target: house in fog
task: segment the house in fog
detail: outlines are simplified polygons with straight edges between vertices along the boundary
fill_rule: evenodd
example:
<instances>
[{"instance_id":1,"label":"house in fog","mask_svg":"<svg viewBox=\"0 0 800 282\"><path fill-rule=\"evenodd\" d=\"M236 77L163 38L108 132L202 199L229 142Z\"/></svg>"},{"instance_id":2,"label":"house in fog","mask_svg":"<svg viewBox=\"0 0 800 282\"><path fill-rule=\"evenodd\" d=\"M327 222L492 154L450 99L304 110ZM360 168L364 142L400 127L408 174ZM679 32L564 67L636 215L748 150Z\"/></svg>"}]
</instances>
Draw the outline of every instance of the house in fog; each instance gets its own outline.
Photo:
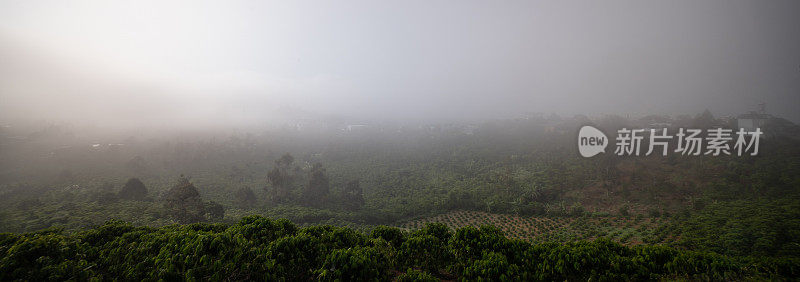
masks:
<instances>
[{"instance_id":1,"label":"house in fog","mask_svg":"<svg viewBox=\"0 0 800 282\"><path fill-rule=\"evenodd\" d=\"M737 118L737 128L743 128L748 131L752 131L757 128L761 128L770 120L774 118L771 115L767 114L765 109L766 105L765 103L759 103L759 111L752 111L746 114L739 115Z\"/></svg>"},{"instance_id":2,"label":"house in fog","mask_svg":"<svg viewBox=\"0 0 800 282\"><path fill-rule=\"evenodd\" d=\"M347 125L346 130L349 132L354 132L366 130L368 126L364 124L349 124L351 125Z\"/></svg>"},{"instance_id":3,"label":"house in fog","mask_svg":"<svg viewBox=\"0 0 800 282\"><path fill-rule=\"evenodd\" d=\"M738 116L737 121L737 128L743 128L748 131L752 131L757 128L761 128L773 117L770 115L753 111L752 112Z\"/></svg>"}]
</instances>

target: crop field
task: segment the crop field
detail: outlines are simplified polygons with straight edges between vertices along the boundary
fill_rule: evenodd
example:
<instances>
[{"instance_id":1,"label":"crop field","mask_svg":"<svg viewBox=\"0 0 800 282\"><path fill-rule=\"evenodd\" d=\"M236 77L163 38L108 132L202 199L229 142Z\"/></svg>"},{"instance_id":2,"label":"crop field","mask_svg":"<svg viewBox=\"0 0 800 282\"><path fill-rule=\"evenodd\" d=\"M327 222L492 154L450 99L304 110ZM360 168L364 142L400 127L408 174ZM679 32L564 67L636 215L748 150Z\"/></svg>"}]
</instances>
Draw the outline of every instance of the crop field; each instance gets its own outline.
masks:
<instances>
[{"instance_id":1,"label":"crop field","mask_svg":"<svg viewBox=\"0 0 800 282\"><path fill-rule=\"evenodd\" d=\"M537 242L544 241L553 241L562 242L603 237L625 244L658 243L671 239L667 219L658 218L610 216L556 217L532 216L522 216L506 214L497 214L475 211L456 211L431 217L405 222L398 227L408 229L415 229L422 228L427 223L442 223L453 229L470 226L494 225L501 229L508 237Z\"/></svg>"}]
</instances>

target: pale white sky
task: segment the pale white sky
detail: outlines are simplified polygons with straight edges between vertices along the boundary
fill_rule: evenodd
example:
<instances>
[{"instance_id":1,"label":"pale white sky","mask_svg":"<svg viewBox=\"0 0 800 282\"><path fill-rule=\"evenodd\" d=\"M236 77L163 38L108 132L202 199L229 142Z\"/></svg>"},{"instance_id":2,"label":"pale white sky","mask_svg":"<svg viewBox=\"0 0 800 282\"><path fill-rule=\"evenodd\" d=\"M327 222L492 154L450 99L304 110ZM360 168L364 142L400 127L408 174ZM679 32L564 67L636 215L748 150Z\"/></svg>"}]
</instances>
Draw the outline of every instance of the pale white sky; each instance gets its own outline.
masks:
<instances>
[{"instance_id":1,"label":"pale white sky","mask_svg":"<svg viewBox=\"0 0 800 282\"><path fill-rule=\"evenodd\" d=\"M107 120L129 124L190 123L213 122L249 123L275 119L295 109L308 113L396 119L509 117L525 112L588 113L696 113L708 108L720 116L755 109L758 102L767 101L769 112L800 122L800 21L796 15L800 1L394 1L0 1L0 7L0 118L21 117L75 120Z\"/></svg>"}]
</instances>

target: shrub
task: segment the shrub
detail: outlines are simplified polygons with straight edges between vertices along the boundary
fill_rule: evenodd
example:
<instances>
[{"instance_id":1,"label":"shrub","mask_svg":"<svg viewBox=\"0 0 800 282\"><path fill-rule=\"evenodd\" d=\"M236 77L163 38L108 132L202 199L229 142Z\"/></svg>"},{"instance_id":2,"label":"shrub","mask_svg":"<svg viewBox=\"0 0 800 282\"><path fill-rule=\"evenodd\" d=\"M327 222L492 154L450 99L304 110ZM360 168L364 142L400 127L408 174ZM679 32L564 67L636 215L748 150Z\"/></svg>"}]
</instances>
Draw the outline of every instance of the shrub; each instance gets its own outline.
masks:
<instances>
[{"instance_id":1,"label":"shrub","mask_svg":"<svg viewBox=\"0 0 800 282\"><path fill-rule=\"evenodd\" d=\"M490 252L485 254L481 260L475 260L472 264L465 268L463 275L464 275L463 279L467 281L479 280L490 281L515 281L520 278L519 275L519 266L509 263L505 256L496 252Z\"/></svg>"},{"instance_id":2,"label":"shrub","mask_svg":"<svg viewBox=\"0 0 800 282\"><path fill-rule=\"evenodd\" d=\"M430 235L436 237L439 241L444 242L448 241L452 235L449 228L445 224L436 222L438 223L426 223L424 227L420 229L415 231L412 235Z\"/></svg>"},{"instance_id":3,"label":"shrub","mask_svg":"<svg viewBox=\"0 0 800 282\"><path fill-rule=\"evenodd\" d=\"M274 262L274 266L269 271L279 277L284 277L292 281L309 280L313 271L320 267L322 261L319 241L305 234L298 234L298 235L279 238L268 245L267 249L266 258Z\"/></svg>"},{"instance_id":4,"label":"shrub","mask_svg":"<svg viewBox=\"0 0 800 282\"><path fill-rule=\"evenodd\" d=\"M389 242L395 249L399 249L402 244L405 240L405 236L402 231L398 228L385 226L381 225L374 228L371 232L371 238L381 238Z\"/></svg>"},{"instance_id":5,"label":"shrub","mask_svg":"<svg viewBox=\"0 0 800 282\"><path fill-rule=\"evenodd\" d=\"M328 254L325 259L321 268L314 273L318 273L318 279L322 281L381 281L388 280L389 268L385 262L388 259L375 249L367 247L357 247L345 249L337 249Z\"/></svg>"},{"instance_id":6,"label":"shrub","mask_svg":"<svg viewBox=\"0 0 800 282\"><path fill-rule=\"evenodd\" d=\"M445 266L449 259L449 253L445 245L438 238L431 235L418 235L411 236L403 243L398 252L398 257L401 261L403 265L410 267L419 267L434 273L438 273L439 269Z\"/></svg>"},{"instance_id":7,"label":"shrub","mask_svg":"<svg viewBox=\"0 0 800 282\"><path fill-rule=\"evenodd\" d=\"M406 272L399 275L396 279L397 282L434 282L441 281L429 273L408 268Z\"/></svg>"}]
</instances>

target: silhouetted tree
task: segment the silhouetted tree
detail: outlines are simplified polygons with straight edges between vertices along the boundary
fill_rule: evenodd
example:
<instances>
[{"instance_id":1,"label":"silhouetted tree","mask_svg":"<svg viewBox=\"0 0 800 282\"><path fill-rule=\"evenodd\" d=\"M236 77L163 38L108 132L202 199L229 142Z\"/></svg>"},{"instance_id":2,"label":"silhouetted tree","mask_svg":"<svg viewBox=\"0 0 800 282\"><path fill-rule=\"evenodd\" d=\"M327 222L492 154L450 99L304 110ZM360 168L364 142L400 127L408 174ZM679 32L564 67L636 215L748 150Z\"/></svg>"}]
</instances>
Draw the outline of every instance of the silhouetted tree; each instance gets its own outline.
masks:
<instances>
[{"instance_id":1,"label":"silhouetted tree","mask_svg":"<svg viewBox=\"0 0 800 282\"><path fill-rule=\"evenodd\" d=\"M288 199L290 187L289 186L291 179L290 175L284 170L278 167L275 167L269 172L267 177L269 185L264 187L265 190L268 194L271 201L276 202L283 202Z\"/></svg>"},{"instance_id":2,"label":"silhouetted tree","mask_svg":"<svg viewBox=\"0 0 800 282\"><path fill-rule=\"evenodd\" d=\"M170 216L182 223L187 223L198 222L202 220L205 213L203 203L199 193L190 181L182 175L177 182L179 183L169 190L165 196L165 208Z\"/></svg>"},{"instance_id":3,"label":"silhouetted tree","mask_svg":"<svg viewBox=\"0 0 800 282\"><path fill-rule=\"evenodd\" d=\"M268 173L267 178L268 182L270 185L264 188L273 202L283 202L288 199L291 188L291 183L294 179L290 173L291 164L292 166L294 159L291 155L287 153L277 160L275 162L275 167Z\"/></svg>"},{"instance_id":4,"label":"silhouetted tree","mask_svg":"<svg viewBox=\"0 0 800 282\"><path fill-rule=\"evenodd\" d=\"M118 198L129 200L142 200L146 197L148 192L145 185L137 178L129 178L118 194Z\"/></svg>"},{"instance_id":5,"label":"silhouetted tree","mask_svg":"<svg viewBox=\"0 0 800 282\"><path fill-rule=\"evenodd\" d=\"M692 122L692 126L695 128L700 129L706 129L714 127L716 125L716 121L714 117L708 109L706 109L703 113L696 116Z\"/></svg>"},{"instance_id":6,"label":"silhouetted tree","mask_svg":"<svg viewBox=\"0 0 800 282\"><path fill-rule=\"evenodd\" d=\"M325 170L320 163L315 163L310 170L308 179L308 183L304 192L304 197L308 203L316 204L320 204L327 196L329 192L329 180L325 174Z\"/></svg>"},{"instance_id":7,"label":"silhouetted tree","mask_svg":"<svg viewBox=\"0 0 800 282\"><path fill-rule=\"evenodd\" d=\"M210 201L206 203L204 208L207 214L208 219L216 220L220 220L224 218L225 208L220 204L213 201Z\"/></svg>"},{"instance_id":8,"label":"silhouetted tree","mask_svg":"<svg viewBox=\"0 0 800 282\"><path fill-rule=\"evenodd\" d=\"M254 194L253 190L248 187L242 187L236 191L235 196L239 204L243 207L251 207L255 205L257 201L256 195Z\"/></svg>"},{"instance_id":9,"label":"silhouetted tree","mask_svg":"<svg viewBox=\"0 0 800 282\"><path fill-rule=\"evenodd\" d=\"M291 167L294 161L294 157L289 153L286 153L277 160L276 159L276 164L277 166L286 168Z\"/></svg>"},{"instance_id":10,"label":"silhouetted tree","mask_svg":"<svg viewBox=\"0 0 800 282\"><path fill-rule=\"evenodd\" d=\"M359 208L363 206L364 202L363 195L363 191L360 185L359 180L353 180L346 183L344 191L344 197L346 204L353 208Z\"/></svg>"}]
</instances>

